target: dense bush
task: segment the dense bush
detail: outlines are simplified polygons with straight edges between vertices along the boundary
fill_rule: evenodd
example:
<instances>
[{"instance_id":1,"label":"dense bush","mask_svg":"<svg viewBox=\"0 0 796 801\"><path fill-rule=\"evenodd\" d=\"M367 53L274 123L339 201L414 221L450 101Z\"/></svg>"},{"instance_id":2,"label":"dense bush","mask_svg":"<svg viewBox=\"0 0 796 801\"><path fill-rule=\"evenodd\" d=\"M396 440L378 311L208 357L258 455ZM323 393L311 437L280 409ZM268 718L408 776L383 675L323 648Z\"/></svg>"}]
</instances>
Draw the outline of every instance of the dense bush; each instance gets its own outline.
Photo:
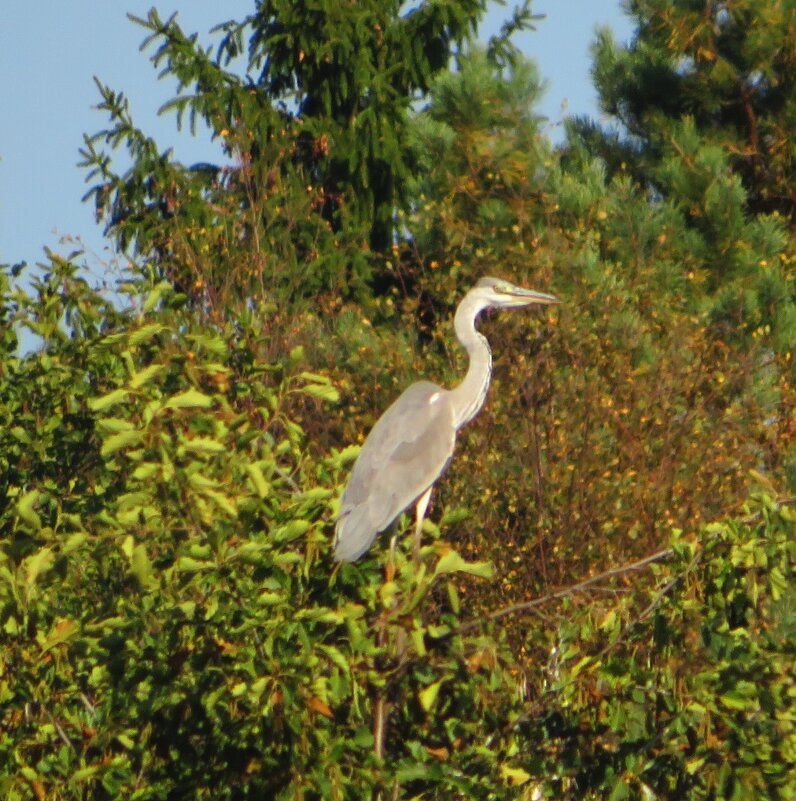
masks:
<instances>
[{"instance_id":1,"label":"dense bush","mask_svg":"<svg viewBox=\"0 0 796 801\"><path fill-rule=\"evenodd\" d=\"M624 52L603 36L596 51L598 87L627 130L572 123L564 147L554 151L532 106L540 92L535 70L511 49L508 34L531 20L526 4L485 52L457 50L483 9L427 4L404 19L397 5L357 4L322 19L315 4L262 4L245 22L225 24L215 57L154 12L145 20L159 63L184 91L168 107L206 122L221 143L221 166L182 167L136 128L121 95L100 87L111 127L85 143L98 211L115 243L130 257L113 302L86 284L75 253L29 273L4 269L0 282L0 794L10 799L612 798L789 799L796 793L794 514L796 476L794 232L782 189L790 162L780 132L790 107L787 74L745 20L784 31L790 23L771 6L717 5L692 40L680 36L694 20L688 4L633 3L638 36ZM388 402L420 374L450 386L465 369L447 321L461 293L484 272L563 295L565 304L542 316L519 312L480 323L496 354L489 404L460 437L453 469L439 482L418 565L401 548L386 568L383 539L358 565L335 565L329 545L339 496L358 443ZM713 89L731 113L744 90L772 148L750 156L736 114L714 114ZM121 175L101 148L125 144L133 164ZM332 64L353 31L359 38L358 59ZM644 100L634 95L633 65L643 66ZM735 79L754 62L762 74L749 85ZM249 62L240 76L228 67L245 49ZM410 114L412 93L422 92L428 105ZM652 91L662 79L673 95Z\"/></svg>"},{"instance_id":2,"label":"dense bush","mask_svg":"<svg viewBox=\"0 0 796 801\"><path fill-rule=\"evenodd\" d=\"M459 608L455 588L449 584L449 602L425 620L419 611L427 594L457 572L488 573L486 564L467 565L445 545L428 549L428 574L400 561L397 578L384 584L375 566L334 568L329 557L328 527L338 475L350 454L310 455L302 430L285 412L297 394L319 408L337 398L326 377L300 370L298 350L283 365L262 362L256 336L194 325L179 309L185 302L163 283L152 288L139 314L117 315L113 329L98 330L103 305L78 279L73 265L58 262L31 299L17 292L16 323L37 320L42 350L6 361L0 395L6 428L0 573L3 739L0 743L3 797L96 798L226 797L357 798L399 776L433 793L472 785L474 797L482 777L467 778L462 766L482 762L489 776L498 757L479 755L478 742L501 725L501 709L516 706L504 651L488 638L460 639L455 630ZM59 321L65 297L74 308L71 337L42 328L43 316ZM377 734L390 755L383 767L374 749ZM434 713L439 710L457 710L450 721ZM426 760L436 767L426 775L417 767ZM442 762L437 754L449 749L456 757Z\"/></svg>"}]
</instances>

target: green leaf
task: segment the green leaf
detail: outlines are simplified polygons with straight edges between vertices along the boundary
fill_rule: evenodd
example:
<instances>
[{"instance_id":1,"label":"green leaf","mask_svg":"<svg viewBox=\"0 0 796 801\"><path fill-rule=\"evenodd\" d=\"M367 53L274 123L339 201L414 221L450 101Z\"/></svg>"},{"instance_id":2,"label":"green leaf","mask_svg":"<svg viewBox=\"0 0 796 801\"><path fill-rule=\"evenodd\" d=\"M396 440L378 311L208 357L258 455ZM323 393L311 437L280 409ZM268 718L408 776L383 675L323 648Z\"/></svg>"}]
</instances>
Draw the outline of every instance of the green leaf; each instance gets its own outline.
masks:
<instances>
[{"instance_id":1,"label":"green leaf","mask_svg":"<svg viewBox=\"0 0 796 801\"><path fill-rule=\"evenodd\" d=\"M201 494L209 499L222 511L234 519L238 516L238 511L236 506L227 496L220 492L212 489L206 488L201 490Z\"/></svg>"},{"instance_id":2,"label":"green leaf","mask_svg":"<svg viewBox=\"0 0 796 801\"><path fill-rule=\"evenodd\" d=\"M339 393L337 389L329 385L321 384L308 384L301 388L301 392L331 403L337 403L339 400Z\"/></svg>"},{"instance_id":3,"label":"green leaf","mask_svg":"<svg viewBox=\"0 0 796 801\"><path fill-rule=\"evenodd\" d=\"M210 408L213 404L213 399L196 389L191 388L170 398L165 404L165 408L174 409L199 408Z\"/></svg>"},{"instance_id":4,"label":"green leaf","mask_svg":"<svg viewBox=\"0 0 796 801\"><path fill-rule=\"evenodd\" d=\"M27 431L19 426L12 426L10 430L11 435L18 441L29 446L33 441Z\"/></svg>"},{"instance_id":5,"label":"green leaf","mask_svg":"<svg viewBox=\"0 0 796 801\"><path fill-rule=\"evenodd\" d=\"M117 389L103 396L89 400L87 405L91 411L100 412L118 403L125 401L129 394L127 390L121 389Z\"/></svg>"},{"instance_id":6,"label":"green leaf","mask_svg":"<svg viewBox=\"0 0 796 801\"><path fill-rule=\"evenodd\" d=\"M456 551L450 550L440 558L435 568L434 573L434 577L445 574L459 572L489 579L493 577L494 573L494 569L491 563L487 562L466 562Z\"/></svg>"},{"instance_id":7,"label":"green leaf","mask_svg":"<svg viewBox=\"0 0 796 801\"><path fill-rule=\"evenodd\" d=\"M438 696L443 680L440 680L428 686L419 693L419 701L422 708L428 713L434 705Z\"/></svg>"},{"instance_id":8,"label":"green leaf","mask_svg":"<svg viewBox=\"0 0 796 801\"><path fill-rule=\"evenodd\" d=\"M212 479L208 478L200 473L196 472L188 475L188 482L193 488L200 491L208 489L215 489L220 486L219 482Z\"/></svg>"},{"instance_id":9,"label":"green leaf","mask_svg":"<svg viewBox=\"0 0 796 801\"><path fill-rule=\"evenodd\" d=\"M510 786L518 786L526 783L532 778L530 774L521 768L514 768L507 765L500 765L500 773L503 780Z\"/></svg>"},{"instance_id":10,"label":"green leaf","mask_svg":"<svg viewBox=\"0 0 796 801\"><path fill-rule=\"evenodd\" d=\"M145 546L142 542L134 546L130 558L130 563L131 571L138 580L142 587L149 587L156 582L152 574L152 565Z\"/></svg>"},{"instance_id":11,"label":"green leaf","mask_svg":"<svg viewBox=\"0 0 796 801\"><path fill-rule=\"evenodd\" d=\"M310 529L311 525L310 521L298 519L299 520L293 520L276 530L273 535L274 541L278 543L288 543L297 539L306 533Z\"/></svg>"},{"instance_id":12,"label":"green leaf","mask_svg":"<svg viewBox=\"0 0 796 801\"><path fill-rule=\"evenodd\" d=\"M196 347L202 347L215 355L223 357L229 352L229 345L222 337L206 335L203 334L190 336Z\"/></svg>"},{"instance_id":13,"label":"green leaf","mask_svg":"<svg viewBox=\"0 0 796 801\"><path fill-rule=\"evenodd\" d=\"M625 781L618 779L615 784L612 791L609 796L609 801L621 801L631 795L631 789Z\"/></svg>"},{"instance_id":14,"label":"green leaf","mask_svg":"<svg viewBox=\"0 0 796 801\"><path fill-rule=\"evenodd\" d=\"M258 495L261 499L265 498L269 493L271 488L264 476L259 466L255 463L248 463L245 468L248 475Z\"/></svg>"},{"instance_id":15,"label":"green leaf","mask_svg":"<svg viewBox=\"0 0 796 801\"><path fill-rule=\"evenodd\" d=\"M471 513L469 509L465 508L458 508L446 512L441 518L439 524L440 528L466 521L471 517Z\"/></svg>"},{"instance_id":16,"label":"green leaf","mask_svg":"<svg viewBox=\"0 0 796 801\"><path fill-rule=\"evenodd\" d=\"M160 469L160 463L144 462L136 467L132 474L133 479L141 481L145 481L155 476Z\"/></svg>"},{"instance_id":17,"label":"green leaf","mask_svg":"<svg viewBox=\"0 0 796 801\"><path fill-rule=\"evenodd\" d=\"M138 389L150 382L156 375L164 369L164 365L158 364L152 364L136 372L130 379L128 384L131 389Z\"/></svg>"},{"instance_id":18,"label":"green leaf","mask_svg":"<svg viewBox=\"0 0 796 801\"><path fill-rule=\"evenodd\" d=\"M354 461L361 451L361 445L349 445L333 455L330 459L330 462L337 467L342 467Z\"/></svg>"},{"instance_id":19,"label":"green leaf","mask_svg":"<svg viewBox=\"0 0 796 801\"><path fill-rule=\"evenodd\" d=\"M148 313L153 310L163 295L167 292L172 290L172 287L170 283L166 281L162 281L153 288L143 303L142 309L144 313Z\"/></svg>"},{"instance_id":20,"label":"green leaf","mask_svg":"<svg viewBox=\"0 0 796 801\"><path fill-rule=\"evenodd\" d=\"M44 652L60 644L65 642L76 633L80 630L78 624L75 620L61 619L57 619L46 638L40 642L40 649Z\"/></svg>"},{"instance_id":21,"label":"green leaf","mask_svg":"<svg viewBox=\"0 0 796 801\"><path fill-rule=\"evenodd\" d=\"M222 443L213 439L205 437L194 437L194 438L182 440L182 445L187 450L196 453L224 453L228 448Z\"/></svg>"},{"instance_id":22,"label":"green leaf","mask_svg":"<svg viewBox=\"0 0 796 801\"><path fill-rule=\"evenodd\" d=\"M117 452L126 447L139 444L143 437L143 433L136 430L121 431L111 436L104 440L100 452L101 456L105 457Z\"/></svg>"},{"instance_id":23,"label":"green leaf","mask_svg":"<svg viewBox=\"0 0 796 801\"><path fill-rule=\"evenodd\" d=\"M581 658L570 670L570 677L574 679L582 670L593 662L592 657L587 655Z\"/></svg>"},{"instance_id":24,"label":"green leaf","mask_svg":"<svg viewBox=\"0 0 796 801\"><path fill-rule=\"evenodd\" d=\"M131 332L128 339L129 345L136 346L150 339L165 329L165 326L159 323L151 323Z\"/></svg>"},{"instance_id":25,"label":"green leaf","mask_svg":"<svg viewBox=\"0 0 796 801\"><path fill-rule=\"evenodd\" d=\"M317 384L330 385L332 380L327 376L306 371L299 373L298 377Z\"/></svg>"},{"instance_id":26,"label":"green leaf","mask_svg":"<svg viewBox=\"0 0 796 801\"><path fill-rule=\"evenodd\" d=\"M42 494L37 488L24 494L19 500L17 504L17 514L23 521L36 530L41 529L41 520L34 508Z\"/></svg>"},{"instance_id":27,"label":"green leaf","mask_svg":"<svg viewBox=\"0 0 796 801\"><path fill-rule=\"evenodd\" d=\"M725 706L731 709L738 710L753 710L757 708L758 704L757 699L737 690L733 690L719 696L720 702Z\"/></svg>"},{"instance_id":28,"label":"green leaf","mask_svg":"<svg viewBox=\"0 0 796 801\"><path fill-rule=\"evenodd\" d=\"M68 555L82 546L88 539L88 535L84 532L75 532L68 537L61 547L59 551L61 555Z\"/></svg>"},{"instance_id":29,"label":"green leaf","mask_svg":"<svg viewBox=\"0 0 796 801\"><path fill-rule=\"evenodd\" d=\"M97 427L100 432L107 434L111 434L126 431L133 430L135 427L134 423L126 419L111 417L113 418L102 418L97 421Z\"/></svg>"},{"instance_id":30,"label":"green leaf","mask_svg":"<svg viewBox=\"0 0 796 801\"><path fill-rule=\"evenodd\" d=\"M75 783L80 783L95 776L99 769L99 766L91 765L73 771L68 781Z\"/></svg>"},{"instance_id":31,"label":"green leaf","mask_svg":"<svg viewBox=\"0 0 796 801\"><path fill-rule=\"evenodd\" d=\"M772 598L775 600L781 599L783 593L788 589L789 583L779 567L775 566L771 568L769 575L769 581Z\"/></svg>"},{"instance_id":32,"label":"green leaf","mask_svg":"<svg viewBox=\"0 0 796 801\"><path fill-rule=\"evenodd\" d=\"M176 565L177 569L182 572L193 572L212 569L216 567L215 563L204 560L199 560L186 556L178 558Z\"/></svg>"},{"instance_id":33,"label":"green leaf","mask_svg":"<svg viewBox=\"0 0 796 801\"><path fill-rule=\"evenodd\" d=\"M367 727L360 727L354 735L353 741L361 750L368 750L372 749L374 742L374 738L372 732Z\"/></svg>"},{"instance_id":34,"label":"green leaf","mask_svg":"<svg viewBox=\"0 0 796 801\"><path fill-rule=\"evenodd\" d=\"M25 585L29 592L40 576L44 575L53 565L55 557L51 548L45 547L23 560L23 570L25 577Z\"/></svg>"},{"instance_id":35,"label":"green leaf","mask_svg":"<svg viewBox=\"0 0 796 801\"><path fill-rule=\"evenodd\" d=\"M130 737L127 734L121 733L116 735L116 738L119 743L127 749L133 749L135 746L135 741Z\"/></svg>"}]
</instances>

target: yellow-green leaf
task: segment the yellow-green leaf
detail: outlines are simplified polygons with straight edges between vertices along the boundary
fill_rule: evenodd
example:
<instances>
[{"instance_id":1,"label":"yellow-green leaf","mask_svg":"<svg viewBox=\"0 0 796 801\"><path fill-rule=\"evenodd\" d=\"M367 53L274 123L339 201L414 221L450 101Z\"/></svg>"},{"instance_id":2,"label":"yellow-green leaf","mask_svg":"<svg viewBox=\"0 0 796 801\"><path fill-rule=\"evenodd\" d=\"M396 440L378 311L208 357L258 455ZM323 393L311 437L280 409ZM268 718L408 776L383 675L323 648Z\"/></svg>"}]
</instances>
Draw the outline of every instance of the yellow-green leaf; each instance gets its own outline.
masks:
<instances>
[{"instance_id":1,"label":"yellow-green leaf","mask_svg":"<svg viewBox=\"0 0 796 801\"><path fill-rule=\"evenodd\" d=\"M273 538L275 542L282 543L288 543L298 538L307 532L311 526L310 521L298 519L300 520L293 520L278 529L274 534Z\"/></svg>"},{"instance_id":2,"label":"yellow-green leaf","mask_svg":"<svg viewBox=\"0 0 796 801\"><path fill-rule=\"evenodd\" d=\"M26 430L19 426L14 426L10 428L10 432L15 439L24 444L32 444L32 439Z\"/></svg>"},{"instance_id":3,"label":"yellow-green leaf","mask_svg":"<svg viewBox=\"0 0 796 801\"><path fill-rule=\"evenodd\" d=\"M40 490L34 489L24 494L19 500L17 504L17 514L22 520L33 528L37 530L41 528L41 520L34 507L41 495Z\"/></svg>"},{"instance_id":4,"label":"yellow-green leaf","mask_svg":"<svg viewBox=\"0 0 796 801\"><path fill-rule=\"evenodd\" d=\"M506 783L512 786L518 786L526 783L531 779L531 775L521 768L513 768L506 765L501 765L500 770L501 776Z\"/></svg>"},{"instance_id":5,"label":"yellow-green leaf","mask_svg":"<svg viewBox=\"0 0 796 801\"><path fill-rule=\"evenodd\" d=\"M238 513L235 505L227 496L222 493L212 489L202 489L202 495L203 495L211 500L219 509L226 513L231 517L236 518Z\"/></svg>"},{"instance_id":6,"label":"yellow-green leaf","mask_svg":"<svg viewBox=\"0 0 796 801\"><path fill-rule=\"evenodd\" d=\"M60 619L55 622L46 638L40 644L42 651L46 651L53 647L66 641L74 634L78 631L78 625L76 621L67 619Z\"/></svg>"},{"instance_id":7,"label":"yellow-green leaf","mask_svg":"<svg viewBox=\"0 0 796 801\"><path fill-rule=\"evenodd\" d=\"M126 400L128 396L128 391L123 389L117 389L103 396L89 400L87 405L91 411L99 412L103 411L113 405L122 402Z\"/></svg>"},{"instance_id":8,"label":"yellow-green leaf","mask_svg":"<svg viewBox=\"0 0 796 801\"><path fill-rule=\"evenodd\" d=\"M153 310L165 292L172 289L170 282L162 281L154 287L145 300L142 307L144 314Z\"/></svg>"},{"instance_id":9,"label":"yellow-green leaf","mask_svg":"<svg viewBox=\"0 0 796 801\"><path fill-rule=\"evenodd\" d=\"M130 421L125 419L112 417L114 418L103 418L97 421L97 427L103 434L110 434L117 433L121 431L126 431L133 430L136 426Z\"/></svg>"},{"instance_id":10,"label":"yellow-green leaf","mask_svg":"<svg viewBox=\"0 0 796 801\"><path fill-rule=\"evenodd\" d=\"M215 564L209 561L199 560L184 555L177 560L176 565L178 570L184 572L193 572L215 568Z\"/></svg>"},{"instance_id":11,"label":"yellow-green leaf","mask_svg":"<svg viewBox=\"0 0 796 801\"><path fill-rule=\"evenodd\" d=\"M311 382L318 384L330 385L332 380L328 377L320 374L304 371L299 374L298 377Z\"/></svg>"},{"instance_id":12,"label":"yellow-green leaf","mask_svg":"<svg viewBox=\"0 0 796 801\"><path fill-rule=\"evenodd\" d=\"M140 480L147 480L157 473L160 468L159 463L145 462L136 467L132 474L133 479Z\"/></svg>"},{"instance_id":13,"label":"yellow-green leaf","mask_svg":"<svg viewBox=\"0 0 796 801\"><path fill-rule=\"evenodd\" d=\"M201 491L209 489L216 489L220 483L197 472L189 475L188 480L189 484L195 489Z\"/></svg>"},{"instance_id":14,"label":"yellow-green leaf","mask_svg":"<svg viewBox=\"0 0 796 801\"><path fill-rule=\"evenodd\" d=\"M142 432L135 430L121 431L105 439L101 448L100 452L103 457L113 454L126 447L138 444L142 438Z\"/></svg>"},{"instance_id":15,"label":"yellow-green leaf","mask_svg":"<svg viewBox=\"0 0 796 801\"><path fill-rule=\"evenodd\" d=\"M442 556L437 563L434 573L435 576L451 573L459 572L477 576L484 578L492 578L494 574L494 570L492 564L488 562L467 562L455 551L451 550Z\"/></svg>"},{"instance_id":16,"label":"yellow-green leaf","mask_svg":"<svg viewBox=\"0 0 796 801\"><path fill-rule=\"evenodd\" d=\"M164 369L164 366L159 364L152 364L138 371L130 378L129 383L130 388L137 389L145 385L155 377L160 372Z\"/></svg>"},{"instance_id":17,"label":"yellow-green leaf","mask_svg":"<svg viewBox=\"0 0 796 801\"><path fill-rule=\"evenodd\" d=\"M143 586L147 586L150 582L152 569L151 561L143 544L139 543L134 547L131 562L131 571Z\"/></svg>"},{"instance_id":18,"label":"yellow-green leaf","mask_svg":"<svg viewBox=\"0 0 796 801\"><path fill-rule=\"evenodd\" d=\"M337 389L329 385L321 384L309 384L301 388L301 391L309 395L331 403L337 403L339 400L339 393Z\"/></svg>"},{"instance_id":19,"label":"yellow-green leaf","mask_svg":"<svg viewBox=\"0 0 796 801\"><path fill-rule=\"evenodd\" d=\"M270 491L270 486L267 482L259 466L255 463L250 463L246 465L246 471L258 495L261 499L266 497Z\"/></svg>"},{"instance_id":20,"label":"yellow-green leaf","mask_svg":"<svg viewBox=\"0 0 796 801\"><path fill-rule=\"evenodd\" d=\"M196 438L182 440L182 444L186 449L195 453L221 453L227 450L226 446L217 440L205 437L194 437Z\"/></svg>"},{"instance_id":21,"label":"yellow-green leaf","mask_svg":"<svg viewBox=\"0 0 796 801\"><path fill-rule=\"evenodd\" d=\"M166 408L174 409L195 408L209 408L213 403L212 398L196 389L189 389L170 398L165 404Z\"/></svg>"},{"instance_id":22,"label":"yellow-green leaf","mask_svg":"<svg viewBox=\"0 0 796 801\"><path fill-rule=\"evenodd\" d=\"M422 707L426 712L430 711L436 701L442 684L442 679L430 685L419 693L419 701Z\"/></svg>"},{"instance_id":23,"label":"yellow-green leaf","mask_svg":"<svg viewBox=\"0 0 796 801\"><path fill-rule=\"evenodd\" d=\"M24 559L23 566L26 587L30 590L40 576L44 575L52 566L54 562L54 554L51 548L46 547L39 550L35 553Z\"/></svg>"},{"instance_id":24,"label":"yellow-green leaf","mask_svg":"<svg viewBox=\"0 0 796 801\"><path fill-rule=\"evenodd\" d=\"M129 345L134 346L141 344L164 330L165 326L159 323L154 323L143 326L137 330L130 333L128 340Z\"/></svg>"}]
</instances>

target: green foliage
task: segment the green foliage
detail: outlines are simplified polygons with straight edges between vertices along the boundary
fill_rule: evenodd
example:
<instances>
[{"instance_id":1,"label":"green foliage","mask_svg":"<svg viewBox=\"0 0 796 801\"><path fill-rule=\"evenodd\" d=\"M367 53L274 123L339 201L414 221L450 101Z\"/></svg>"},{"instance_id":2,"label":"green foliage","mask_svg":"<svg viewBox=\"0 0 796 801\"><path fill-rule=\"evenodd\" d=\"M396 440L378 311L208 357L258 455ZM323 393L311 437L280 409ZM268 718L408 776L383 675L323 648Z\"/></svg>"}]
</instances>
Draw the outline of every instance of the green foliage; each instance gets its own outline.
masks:
<instances>
[{"instance_id":1,"label":"green foliage","mask_svg":"<svg viewBox=\"0 0 796 801\"><path fill-rule=\"evenodd\" d=\"M459 60L459 70L441 76L432 87L430 103L412 123L413 144L419 169L413 187L415 212L406 219L416 247L422 255L420 269L424 285L433 287L447 305L482 273L499 269L522 274L537 221L533 206L539 194L550 153L541 135L534 105L542 91L534 64L518 57L509 69L495 66L484 51L475 50Z\"/></svg>"},{"instance_id":2,"label":"green foliage","mask_svg":"<svg viewBox=\"0 0 796 801\"><path fill-rule=\"evenodd\" d=\"M688 248L698 265L693 277L710 297L716 336L724 340L735 338L740 327L745 337L761 328L773 334L770 344L782 352L796 339L796 297L791 260L794 212L793 177L794 152L790 134L796 106L792 48L780 45L796 36L793 14L780 3L731 2L713 4L708 10L692 3L645 0L627 4L637 28L628 47L617 46L608 31L601 32L595 45L593 72L604 111L613 117L614 126L606 129L580 119L570 127L572 144L604 159L610 176L627 176L656 199L670 203L683 215L678 230L689 229ZM771 286L778 285L777 311L772 315Z\"/></svg>"},{"instance_id":3,"label":"green foliage","mask_svg":"<svg viewBox=\"0 0 796 801\"><path fill-rule=\"evenodd\" d=\"M672 125L690 117L703 137L722 150L746 191L751 212L775 212L792 221L794 210L794 148L790 134L796 100L794 74L795 54L791 46L796 28L790 3L741 1L712 4L709 8L684 0L672 3L661 0L633 0L627 8L636 25L635 37L627 48L616 45L609 31L601 31L594 47L595 59L593 73L604 110L621 124L620 138L603 138L601 132L592 140L616 168L623 161L646 180L652 179L656 164L672 146ZM664 179L656 184L668 193L671 189ZM583 130L598 131L586 123Z\"/></svg>"},{"instance_id":4,"label":"green foliage","mask_svg":"<svg viewBox=\"0 0 796 801\"><path fill-rule=\"evenodd\" d=\"M97 327L105 303L84 285L72 286L74 266L58 261L31 298L15 291L15 323L37 325L43 348L9 361L0 383L3 417L20 423L3 440L4 475L0 559L0 766L3 797L100 798L360 798L397 781L435 798L453 791L484 798L496 780L499 753L480 748L485 733L498 731L505 710L516 706L508 652L488 638L460 638L454 589L446 606L426 611L425 599L460 574L487 575L487 566L467 562L445 546L429 546L420 572L399 554L397 575L383 583L374 562L334 570L329 558L328 520L334 510L335 480L351 455L310 456L302 429L288 413L295 396L311 404L314 414L338 397L327 375L298 370L299 351L281 365L260 360L266 341L230 328L220 330L194 322L171 287L155 286L142 301L148 312L115 314L115 326ZM378 730L387 747L377 757L373 733L377 707L384 721ZM80 315L64 328L64 312L79 300ZM26 422L35 419L39 434L26 435Z\"/></svg>"},{"instance_id":5,"label":"green foliage","mask_svg":"<svg viewBox=\"0 0 796 801\"><path fill-rule=\"evenodd\" d=\"M401 551L383 579L379 547L360 565L332 567L327 525L353 449L312 454L295 414L314 416L337 395L326 374L301 369L302 350L295 347L283 362L265 362L268 338L196 322L171 287L155 284L133 304L148 311L115 312L77 276L73 262L54 258L46 275L32 277L33 295L5 284L3 342L14 343L14 326L29 325L42 339L37 352L7 357L0 381L3 420L14 420L1 442L4 468L0 563L0 787L5 798L360 798L377 792L424 798L633 797L651 793L699 798L789 798L794 758L794 518L788 509L764 500L755 519L708 526L699 543L679 535L653 560L651 576L581 606L573 590L534 603L548 606L555 628L525 629L524 643L534 654L546 642L548 654L521 670L501 637L491 637L463 591L465 577L494 580L492 565L464 560L429 523L419 565ZM467 516L453 512L444 519L446 535ZM503 629L513 610L491 614ZM621 567L604 580L622 579Z\"/></svg>"},{"instance_id":6,"label":"green foliage","mask_svg":"<svg viewBox=\"0 0 796 801\"><path fill-rule=\"evenodd\" d=\"M527 285L557 292L566 303L538 324L519 313L481 324L497 355L490 400L476 422L460 434L455 467L441 483L439 496L470 509L473 517L450 532L473 554L487 554L498 566L499 582L488 590L472 588L479 601L491 606L509 595L524 600L587 573L650 552L673 525L688 530L738 507L745 500L752 469L765 472L772 487L793 491L787 470L793 427L793 247L789 229L773 216L751 215L723 154L699 138L687 121L678 128L683 154L658 166L684 185L679 197L654 197L625 170L613 173L580 142L571 142L558 159L541 144L531 105L536 87L530 80L498 80L490 66L477 57L437 85L429 108L418 119L416 145L430 177L418 186L417 209L407 222L423 252L435 257L423 264L422 281L439 316L423 315L438 324L424 353L425 374L455 377L446 313L475 274L505 271ZM701 223L684 208L687 190L699 206ZM498 206L510 216L504 221L483 211Z\"/></svg>"},{"instance_id":7,"label":"green foliage","mask_svg":"<svg viewBox=\"0 0 796 801\"><path fill-rule=\"evenodd\" d=\"M782 614L793 603L796 519L787 507L778 511L767 501L755 521L709 525L698 542L675 536L669 565L658 567L651 587L627 586L625 597L616 604L595 603L579 612L572 609L545 667L549 687L535 705L536 715L522 720L523 733L531 743L539 743L518 764L527 770L551 776L541 784L552 798L588 798L787 799L796 791L796 722L792 713L796 689L791 668L796 641L793 614Z\"/></svg>"},{"instance_id":8,"label":"green foliage","mask_svg":"<svg viewBox=\"0 0 796 801\"><path fill-rule=\"evenodd\" d=\"M125 311L88 286L74 260L55 256L21 288L18 268L0 273L0 790L8 799L319 798L495 799L586 798L790 799L794 794L796 600L793 496L796 492L794 240L787 190L789 93L786 4L738 2L702 9L688 3L633 2L639 32L627 50L601 36L594 72L605 104L626 126L612 132L578 122L562 152L552 151L533 109L541 82L507 37L532 21L525 3L485 53L464 49L483 4L424 3L402 16L398 4L261 3L246 21L223 24L215 56L154 11L144 21L157 65L177 81L179 94L167 106L183 122L207 124L221 144L224 165L180 166L134 125L123 96L100 86L110 128L85 142L97 211L134 262L117 286ZM560 294L567 302L537 319L520 312L480 323L496 352L489 405L459 439L454 467L439 484L417 564L403 542L385 569L385 538L356 566L331 563L330 538L338 498L360 439L403 386L421 375L451 385L463 370L446 322L463 289L486 272ZM103 146L129 148L131 167L118 175ZM17 353L22 329L35 337L35 351ZM443 71L455 50L457 71Z\"/></svg>"},{"instance_id":9,"label":"green foliage","mask_svg":"<svg viewBox=\"0 0 796 801\"><path fill-rule=\"evenodd\" d=\"M371 0L352 4L262 2L241 22L231 21L219 26L215 56L182 31L173 17L164 22L153 8L146 19L132 18L149 32L143 47L156 46L152 62L177 83L178 95L162 107L194 126L201 121L222 144L222 163L184 167L135 126L123 96L98 83L110 127L85 140L84 162L99 217L107 222L107 231L124 250L154 264L162 276L217 315L242 307L253 296L295 301L329 291L361 296L364 283L379 278L382 262L369 254L387 251L394 241L395 209L407 201L407 184L417 171L406 139L410 104L427 93L435 77L447 68L450 57L472 39L485 8L483 0L452 3L424 3L404 14L400 3ZM525 1L490 47L491 57L510 64L515 56L507 37L533 19ZM126 148L132 165L123 173L117 173L103 146Z\"/></svg>"}]
</instances>

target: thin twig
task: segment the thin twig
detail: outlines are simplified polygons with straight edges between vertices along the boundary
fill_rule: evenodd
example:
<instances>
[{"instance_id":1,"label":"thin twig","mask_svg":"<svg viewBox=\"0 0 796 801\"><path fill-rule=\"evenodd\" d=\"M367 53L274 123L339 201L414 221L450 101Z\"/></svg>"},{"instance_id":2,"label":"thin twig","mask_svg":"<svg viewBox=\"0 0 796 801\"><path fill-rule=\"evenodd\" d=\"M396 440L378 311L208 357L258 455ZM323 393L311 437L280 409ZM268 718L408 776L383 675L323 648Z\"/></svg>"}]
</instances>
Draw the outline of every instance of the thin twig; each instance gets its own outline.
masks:
<instances>
[{"instance_id":1,"label":"thin twig","mask_svg":"<svg viewBox=\"0 0 796 801\"><path fill-rule=\"evenodd\" d=\"M496 620L512 614L527 612L552 601L567 597L590 588L595 585L624 574L642 569L653 563L667 559L674 555L674 550L669 547L635 562L608 570L577 583L527 602L515 604L486 614L481 618L469 622L456 629L455 634L465 633L481 626L484 620Z\"/></svg>"},{"instance_id":2,"label":"thin twig","mask_svg":"<svg viewBox=\"0 0 796 801\"><path fill-rule=\"evenodd\" d=\"M610 569L577 583L529 601L516 604L487 613L483 617L464 624L451 633L460 634L466 633L482 625L485 620L493 621L514 614L527 612L553 601L590 589L596 585L625 574L643 569L651 564L671 558L675 552L671 547L656 552L646 557L631 563ZM763 514L759 512L741 519L741 524L750 525L759 521ZM792 505L796 505L796 497L789 497L776 501L777 507Z\"/></svg>"},{"instance_id":3,"label":"thin twig","mask_svg":"<svg viewBox=\"0 0 796 801\"><path fill-rule=\"evenodd\" d=\"M41 707L47 717L56 730L61 739L71 751L75 751L75 748L73 744L66 734L60 723L55 718L46 706L42 704Z\"/></svg>"}]
</instances>

